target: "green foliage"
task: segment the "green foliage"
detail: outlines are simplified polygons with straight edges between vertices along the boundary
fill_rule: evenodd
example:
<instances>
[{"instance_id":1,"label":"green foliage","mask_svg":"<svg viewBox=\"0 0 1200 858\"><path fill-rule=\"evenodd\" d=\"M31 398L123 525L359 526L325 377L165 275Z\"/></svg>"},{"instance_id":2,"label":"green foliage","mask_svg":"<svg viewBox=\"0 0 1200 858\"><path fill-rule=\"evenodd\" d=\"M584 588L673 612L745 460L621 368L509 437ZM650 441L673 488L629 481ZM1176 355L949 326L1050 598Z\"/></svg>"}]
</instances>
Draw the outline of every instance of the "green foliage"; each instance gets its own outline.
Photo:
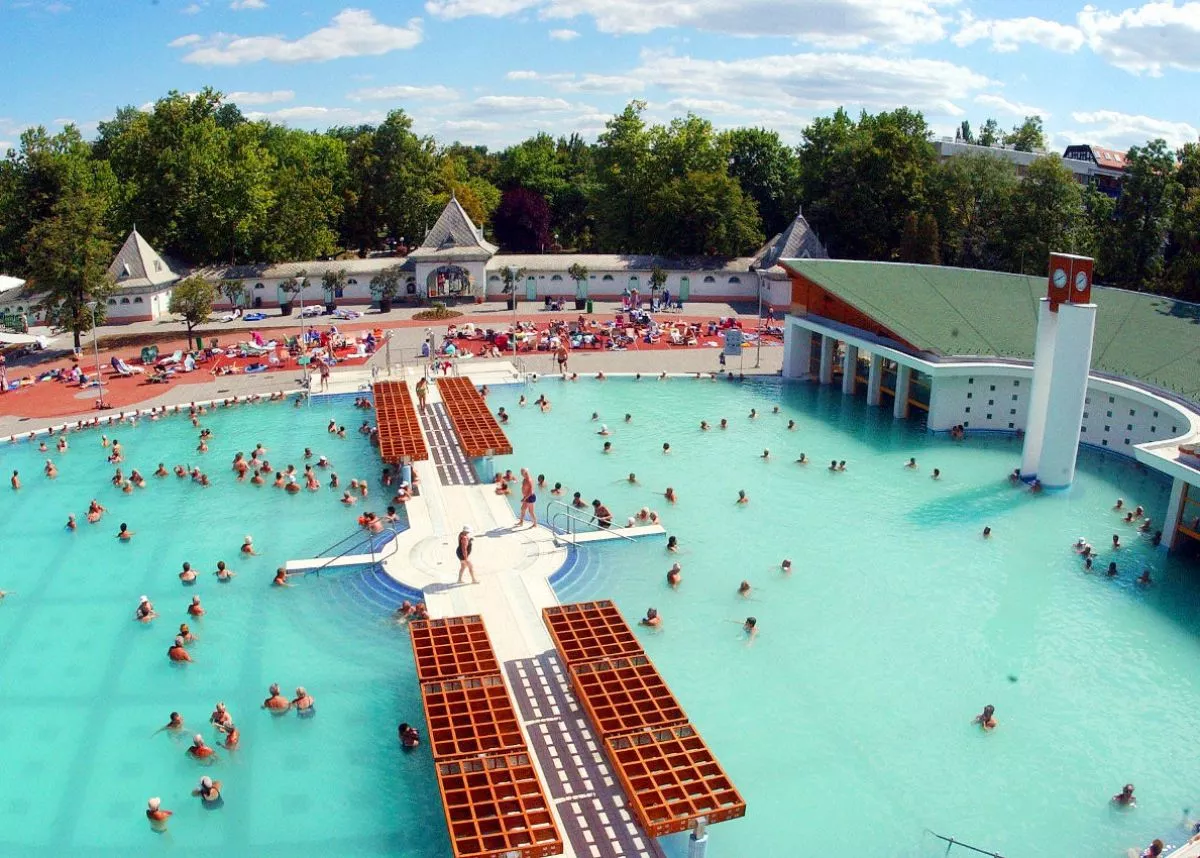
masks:
<instances>
[{"instance_id":1,"label":"green foliage","mask_svg":"<svg viewBox=\"0 0 1200 858\"><path fill-rule=\"evenodd\" d=\"M322 277L322 286L326 302L331 303L335 301L338 291L344 289L348 278L347 271L343 268L334 270L334 269L326 270Z\"/></svg>"},{"instance_id":2,"label":"green foliage","mask_svg":"<svg viewBox=\"0 0 1200 858\"><path fill-rule=\"evenodd\" d=\"M400 265L394 265L386 268L377 273L370 281L370 291L378 299L385 299L389 300L400 294L403 286L403 273Z\"/></svg>"},{"instance_id":3,"label":"green foliage","mask_svg":"<svg viewBox=\"0 0 1200 858\"><path fill-rule=\"evenodd\" d=\"M725 132L721 137L721 143L728 153L728 171L730 176L737 180L743 190L756 204L765 234L771 237L786 228L794 218L799 205L799 189L800 165L795 150L783 143L777 132L759 128L741 128Z\"/></svg>"},{"instance_id":4,"label":"green foliage","mask_svg":"<svg viewBox=\"0 0 1200 858\"><path fill-rule=\"evenodd\" d=\"M1080 234L1083 223L1082 192L1071 171L1055 155L1035 159L1013 194L1006 232L1010 269L1020 273L1040 274L1044 272L1051 251L1074 252L1081 246Z\"/></svg>"},{"instance_id":5,"label":"green foliage","mask_svg":"<svg viewBox=\"0 0 1200 858\"><path fill-rule=\"evenodd\" d=\"M745 196L735 180L720 172L694 172L668 180L651 195L647 214L647 234L644 246L657 253L673 256L714 255L732 257L752 252L763 240L759 217L754 202Z\"/></svg>"},{"instance_id":6,"label":"green foliage","mask_svg":"<svg viewBox=\"0 0 1200 858\"><path fill-rule=\"evenodd\" d=\"M1128 163L1123 181L1122 194L1116 205L1114 215L1114 232L1121 240L1115 245L1108 273L1113 282L1128 288L1142 290L1155 283L1162 272L1164 247L1175 209L1175 203L1181 189L1175 175L1175 158L1162 139L1149 142L1145 147L1132 147L1127 154Z\"/></svg>"},{"instance_id":7,"label":"green foliage","mask_svg":"<svg viewBox=\"0 0 1200 858\"><path fill-rule=\"evenodd\" d=\"M654 265L652 269L649 281L652 289L661 289L667 281L668 276L665 270L660 265Z\"/></svg>"},{"instance_id":8,"label":"green foliage","mask_svg":"<svg viewBox=\"0 0 1200 858\"><path fill-rule=\"evenodd\" d=\"M1009 258L1002 228L1009 214L1012 197L1020 181L1013 163L986 153L971 153L946 160L938 165L930 177L930 210L936 220L941 238L940 253L943 263L972 268L1004 269Z\"/></svg>"},{"instance_id":9,"label":"green foliage","mask_svg":"<svg viewBox=\"0 0 1200 858\"><path fill-rule=\"evenodd\" d=\"M219 293L224 296L231 306L236 307L241 306L248 294L243 281L236 279L222 279L217 287Z\"/></svg>"},{"instance_id":10,"label":"green foliage","mask_svg":"<svg viewBox=\"0 0 1200 858\"><path fill-rule=\"evenodd\" d=\"M1004 136L1004 143L1017 150L1026 152L1045 151L1046 143L1042 119L1039 115L1026 116L1022 123L1013 127L1012 131Z\"/></svg>"},{"instance_id":11,"label":"green foliage","mask_svg":"<svg viewBox=\"0 0 1200 858\"><path fill-rule=\"evenodd\" d=\"M171 314L182 316L187 329L189 341L194 327L209 321L217 295L217 289L210 281L199 275L193 275L177 283L173 287L168 309Z\"/></svg>"},{"instance_id":12,"label":"green foliage","mask_svg":"<svg viewBox=\"0 0 1200 858\"><path fill-rule=\"evenodd\" d=\"M989 147L994 146L1001 142L1001 134L998 123L992 118L988 118L985 122L981 129L977 139L977 144L981 146L985 146Z\"/></svg>"}]
</instances>

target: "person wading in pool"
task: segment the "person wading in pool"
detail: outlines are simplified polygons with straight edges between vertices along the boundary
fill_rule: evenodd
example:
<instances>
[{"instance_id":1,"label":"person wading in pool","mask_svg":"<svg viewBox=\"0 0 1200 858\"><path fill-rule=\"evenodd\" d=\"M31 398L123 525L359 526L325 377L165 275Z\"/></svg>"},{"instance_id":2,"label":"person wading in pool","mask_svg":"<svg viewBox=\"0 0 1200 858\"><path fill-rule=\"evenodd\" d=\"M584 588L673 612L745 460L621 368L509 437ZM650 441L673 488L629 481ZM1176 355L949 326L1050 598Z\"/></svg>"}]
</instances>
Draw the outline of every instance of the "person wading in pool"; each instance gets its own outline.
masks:
<instances>
[{"instance_id":1,"label":"person wading in pool","mask_svg":"<svg viewBox=\"0 0 1200 858\"><path fill-rule=\"evenodd\" d=\"M463 583L463 572L469 572L472 583L478 583L475 574L472 562L470 558L473 547L472 530L469 525L464 525L458 536L456 551L456 555L460 562L458 577L458 583Z\"/></svg>"},{"instance_id":2,"label":"person wading in pool","mask_svg":"<svg viewBox=\"0 0 1200 858\"><path fill-rule=\"evenodd\" d=\"M514 527L518 527L524 523L527 511L533 528L538 526L535 509L536 499L533 482L528 469L521 468L521 501L520 512L518 521Z\"/></svg>"}]
</instances>

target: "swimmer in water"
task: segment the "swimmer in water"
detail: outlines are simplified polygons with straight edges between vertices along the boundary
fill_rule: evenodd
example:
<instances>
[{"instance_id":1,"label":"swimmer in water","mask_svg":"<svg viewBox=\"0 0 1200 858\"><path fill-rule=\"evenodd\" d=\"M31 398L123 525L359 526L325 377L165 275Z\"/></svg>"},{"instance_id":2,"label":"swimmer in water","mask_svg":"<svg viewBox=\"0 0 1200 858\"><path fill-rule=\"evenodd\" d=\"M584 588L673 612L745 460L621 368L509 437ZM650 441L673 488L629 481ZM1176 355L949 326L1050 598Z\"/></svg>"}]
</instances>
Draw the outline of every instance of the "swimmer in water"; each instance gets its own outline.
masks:
<instances>
[{"instance_id":1,"label":"swimmer in water","mask_svg":"<svg viewBox=\"0 0 1200 858\"><path fill-rule=\"evenodd\" d=\"M980 726L983 731L989 732L995 728L998 722L994 716L995 707L989 703L984 708L981 714L975 716L972 723Z\"/></svg>"},{"instance_id":2,"label":"swimmer in water","mask_svg":"<svg viewBox=\"0 0 1200 858\"><path fill-rule=\"evenodd\" d=\"M241 554L253 555L257 555L253 545L253 537L250 535L246 535L240 550Z\"/></svg>"},{"instance_id":3,"label":"swimmer in water","mask_svg":"<svg viewBox=\"0 0 1200 858\"><path fill-rule=\"evenodd\" d=\"M807 465L809 461L804 453L802 452L799 457L796 461L797 464Z\"/></svg>"},{"instance_id":4,"label":"swimmer in water","mask_svg":"<svg viewBox=\"0 0 1200 858\"><path fill-rule=\"evenodd\" d=\"M135 620L144 623L149 623L158 616L147 596L140 596L139 603L135 611Z\"/></svg>"},{"instance_id":5,"label":"swimmer in water","mask_svg":"<svg viewBox=\"0 0 1200 858\"><path fill-rule=\"evenodd\" d=\"M74 514L70 514L67 521L66 525L66 529L73 531L77 529L77 525L76 518Z\"/></svg>"},{"instance_id":6,"label":"swimmer in water","mask_svg":"<svg viewBox=\"0 0 1200 858\"><path fill-rule=\"evenodd\" d=\"M764 449L762 454L760 458L764 460L769 460L770 456L770 452L769 449Z\"/></svg>"},{"instance_id":7,"label":"swimmer in water","mask_svg":"<svg viewBox=\"0 0 1200 858\"><path fill-rule=\"evenodd\" d=\"M749 499L744 490L739 490L738 494L738 498L736 504L740 505L749 504Z\"/></svg>"},{"instance_id":8,"label":"swimmer in water","mask_svg":"<svg viewBox=\"0 0 1200 858\"><path fill-rule=\"evenodd\" d=\"M789 419L787 427L788 430L793 430L796 428L795 421L790 419Z\"/></svg>"},{"instance_id":9,"label":"swimmer in water","mask_svg":"<svg viewBox=\"0 0 1200 858\"><path fill-rule=\"evenodd\" d=\"M612 450L612 442L606 441L603 445L602 452L606 454L610 453Z\"/></svg>"},{"instance_id":10,"label":"swimmer in water","mask_svg":"<svg viewBox=\"0 0 1200 858\"><path fill-rule=\"evenodd\" d=\"M982 538L986 539L990 538L992 533L990 526L985 526L982 533Z\"/></svg>"},{"instance_id":11,"label":"swimmer in water","mask_svg":"<svg viewBox=\"0 0 1200 858\"><path fill-rule=\"evenodd\" d=\"M174 640L173 644L168 650L168 656L171 661L176 662L191 662L191 657L185 648L183 638L177 636Z\"/></svg>"},{"instance_id":12,"label":"swimmer in water","mask_svg":"<svg viewBox=\"0 0 1200 858\"><path fill-rule=\"evenodd\" d=\"M700 427L701 431L708 431L710 427L708 423L702 420L700 423Z\"/></svg>"},{"instance_id":13,"label":"swimmer in water","mask_svg":"<svg viewBox=\"0 0 1200 858\"><path fill-rule=\"evenodd\" d=\"M757 634L758 630L757 625L757 619L751 616L747 617L743 625L743 630L750 638L754 638Z\"/></svg>"},{"instance_id":14,"label":"swimmer in water","mask_svg":"<svg viewBox=\"0 0 1200 858\"><path fill-rule=\"evenodd\" d=\"M789 559L784 559L781 564L780 569L785 574L790 574L792 571L792 561Z\"/></svg>"},{"instance_id":15,"label":"swimmer in water","mask_svg":"<svg viewBox=\"0 0 1200 858\"><path fill-rule=\"evenodd\" d=\"M1116 562L1110 562L1108 567L1106 571L1106 577L1113 578L1118 576L1118 570Z\"/></svg>"},{"instance_id":16,"label":"swimmer in water","mask_svg":"<svg viewBox=\"0 0 1200 858\"><path fill-rule=\"evenodd\" d=\"M743 579L739 585L737 592L740 595L744 597L749 597L752 588L749 582Z\"/></svg>"},{"instance_id":17,"label":"swimmer in water","mask_svg":"<svg viewBox=\"0 0 1200 858\"><path fill-rule=\"evenodd\" d=\"M231 723L233 719L223 702L218 702L215 706L214 710L210 715L210 723L214 725L225 725Z\"/></svg>"},{"instance_id":18,"label":"swimmer in water","mask_svg":"<svg viewBox=\"0 0 1200 858\"><path fill-rule=\"evenodd\" d=\"M1116 550L1121 548L1119 534L1112 534L1112 549Z\"/></svg>"},{"instance_id":19,"label":"swimmer in water","mask_svg":"<svg viewBox=\"0 0 1200 858\"><path fill-rule=\"evenodd\" d=\"M291 702L292 707L296 709L298 713L303 716L311 714L314 710L315 702L312 696L308 694L305 688L301 686L296 688L296 696Z\"/></svg>"},{"instance_id":20,"label":"swimmer in water","mask_svg":"<svg viewBox=\"0 0 1200 858\"><path fill-rule=\"evenodd\" d=\"M660 627L662 623L662 620L658 612L655 608L652 607L648 609L645 617L639 621L639 625L650 627Z\"/></svg>"},{"instance_id":21,"label":"swimmer in water","mask_svg":"<svg viewBox=\"0 0 1200 858\"><path fill-rule=\"evenodd\" d=\"M407 751L414 749L419 745L420 739L420 735L418 730L407 723L401 723L398 727L398 736L403 748Z\"/></svg>"},{"instance_id":22,"label":"swimmer in water","mask_svg":"<svg viewBox=\"0 0 1200 858\"><path fill-rule=\"evenodd\" d=\"M638 484L635 472L630 472L627 478L627 483L634 485Z\"/></svg>"},{"instance_id":23,"label":"swimmer in water","mask_svg":"<svg viewBox=\"0 0 1200 858\"><path fill-rule=\"evenodd\" d=\"M197 788L191 791L193 796L198 796L204 804L213 804L221 801L221 781L215 781L207 776L203 776Z\"/></svg>"},{"instance_id":24,"label":"swimmer in water","mask_svg":"<svg viewBox=\"0 0 1200 858\"><path fill-rule=\"evenodd\" d=\"M121 523L119 531L116 538L123 541L129 541L133 536L135 532L129 531L126 523Z\"/></svg>"},{"instance_id":25,"label":"swimmer in water","mask_svg":"<svg viewBox=\"0 0 1200 858\"><path fill-rule=\"evenodd\" d=\"M157 831L164 831L166 828L166 823L169 818L174 812L161 807L161 799L158 797L153 797L148 800L145 814L150 823L152 828Z\"/></svg>"},{"instance_id":26,"label":"swimmer in water","mask_svg":"<svg viewBox=\"0 0 1200 858\"><path fill-rule=\"evenodd\" d=\"M677 562L672 565L667 574L667 582L670 587L677 588L681 581L681 565Z\"/></svg>"},{"instance_id":27,"label":"swimmer in water","mask_svg":"<svg viewBox=\"0 0 1200 858\"><path fill-rule=\"evenodd\" d=\"M666 549L671 552L675 552L679 551L678 538L673 535L669 536L667 544Z\"/></svg>"},{"instance_id":28,"label":"swimmer in water","mask_svg":"<svg viewBox=\"0 0 1200 858\"><path fill-rule=\"evenodd\" d=\"M677 496L673 487L667 487L664 496L666 501L673 504L677 502Z\"/></svg>"},{"instance_id":29,"label":"swimmer in water","mask_svg":"<svg viewBox=\"0 0 1200 858\"><path fill-rule=\"evenodd\" d=\"M191 633L189 625L186 623L181 623L177 635L184 640L185 645L196 642L197 638Z\"/></svg>"},{"instance_id":30,"label":"swimmer in water","mask_svg":"<svg viewBox=\"0 0 1200 858\"><path fill-rule=\"evenodd\" d=\"M183 584L191 584L195 582L197 578L196 572L191 568L190 563L184 562L182 565L182 569L178 576Z\"/></svg>"},{"instance_id":31,"label":"swimmer in water","mask_svg":"<svg viewBox=\"0 0 1200 858\"><path fill-rule=\"evenodd\" d=\"M1117 498L1113 510L1119 510L1123 509L1124 502L1122 498Z\"/></svg>"},{"instance_id":32,"label":"swimmer in water","mask_svg":"<svg viewBox=\"0 0 1200 858\"><path fill-rule=\"evenodd\" d=\"M602 424L596 434L602 436L607 436L611 435L611 432L605 424Z\"/></svg>"},{"instance_id":33,"label":"swimmer in water","mask_svg":"<svg viewBox=\"0 0 1200 858\"><path fill-rule=\"evenodd\" d=\"M215 761L216 754L214 749L207 745L201 734L195 734L193 738L192 745L187 749L186 753L194 759L199 760Z\"/></svg>"},{"instance_id":34,"label":"swimmer in water","mask_svg":"<svg viewBox=\"0 0 1200 858\"><path fill-rule=\"evenodd\" d=\"M670 453L670 444L664 442L662 449L663 454L665 455Z\"/></svg>"},{"instance_id":35,"label":"swimmer in water","mask_svg":"<svg viewBox=\"0 0 1200 858\"><path fill-rule=\"evenodd\" d=\"M1152 584L1151 576L1151 572L1149 568L1146 568L1140 576L1136 580L1136 584L1144 586L1148 586Z\"/></svg>"},{"instance_id":36,"label":"swimmer in water","mask_svg":"<svg viewBox=\"0 0 1200 858\"><path fill-rule=\"evenodd\" d=\"M931 475L931 479L936 480L940 479L940 471L938 468L934 468Z\"/></svg>"},{"instance_id":37,"label":"swimmer in water","mask_svg":"<svg viewBox=\"0 0 1200 858\"><path fill-rule=\"evenodd\" d=\"M286 567L279 567L272 582L272 586L283 587L287 587L292 586L287 582L288 573Z\"/></svg>"},{"instance_id":38,"label":"swimmer in water","mask_svg":"<svg viewBox=\"0 0 1200 858\"><path fill-rule=\"evenodd\" d=\"M624 416L624 422L629 423L631 423L633 418L632 419L632 414L628 413L627 412Z\"/></svg>"},{"instance_id":39,"label":"swimmer in water","mask_svg":"<svg viewBox=\"0 0 1200 858\"><path fill-rule=\"evenodd\" d=\"M187 609L188 615L196 617L202 616L206 613L201 603L200 595L194 595Z\"/></svg>"},{"instance_id":40,"label":"swimmer in water","mask_svg":"<svg viewBox=\"0 0 1200 858\"><path fill-rule=\"evenodd\" d=\"M719 428L723 430L727 428L727 419L722 418L719 423Z\"/></svg>"},{"instance_id":41,"label":"swimmer in water","mask_svg":"<svg viewBox=\"0 0 1200 858\"><path fill-rule=\"evenodd\" d=\"M219 561L216 569L214 573L221 582L228 582L236 575L236 573L228 569L224 561Z\"/></svg>"},{"instance_id":42,"label":"swimmer in water","mask_svg":"<svg viewBox=\"0 0 1200 858\"><path fill-rule=\"evenodd\" d=\"M750 418L748 419L754 419L758 416L756 411L757 410L752 408L749 413L748 417Z\"/></svg>"},{"instance_id":43,"label":"swimmer in water","mask_svg":"<svg viewBox=\"0 0 1200 858\"><path fill-rule=\"evenodd\" d=\"M264 700L261 707L275 713L283 713L288 711L291 706L291 702L281 694L279 684L273 683L269 689L269 697Z\"/></svg>"},{"instance_id":44,"label":"swimmer in water","mask_svg":"<svg viewBox=\"0 0 1200 858\"><path fill-rule=\"evenodd\" d=\"M184 721L179 712L175 711L170 713L168 722L155 733L165 731L174 732L178 732L184 729Z\"/></svg>"},{"instance_id":45,"label":"swimmer in water","mask_svg":"<svg viewBox=\"0 0 1200 858\"><path fill-rule=\"evenodd\" d=\"M1134 784L1125 784L1120 793L1113 796L1111 800L1112 803L1122 807L1136 807L1136 800L1134 794Z\"/></svg>"},{"instance_id":46,"label":"swimmer in water","mask_svg":"<svg viewBox=\"0 0 1200 858\"><path fill-rule=\"evenodd\" d=\"M904 468L911 469L917 469L918 467L915 457L909 459Z\"/></svg>"}]
</instances>

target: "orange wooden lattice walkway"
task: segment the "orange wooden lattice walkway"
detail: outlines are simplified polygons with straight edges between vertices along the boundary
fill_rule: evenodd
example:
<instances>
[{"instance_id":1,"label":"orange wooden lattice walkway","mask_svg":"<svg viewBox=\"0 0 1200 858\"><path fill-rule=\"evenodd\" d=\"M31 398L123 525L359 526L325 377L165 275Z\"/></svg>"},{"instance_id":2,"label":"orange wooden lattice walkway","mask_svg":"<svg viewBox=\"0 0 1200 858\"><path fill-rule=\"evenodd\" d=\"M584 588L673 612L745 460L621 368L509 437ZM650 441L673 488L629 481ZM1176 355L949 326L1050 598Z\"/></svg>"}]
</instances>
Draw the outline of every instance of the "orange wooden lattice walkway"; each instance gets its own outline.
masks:
<instances>
[{"instance_id":1,"label":"orange wooden lattice walkway","mask_svg":"<svg viewBox=\"0 0 1200 858\"><path fill-rule=\"evenodd\" d=\"M479 458L487 456L512 454L513 448L497 421L488 408L486 402L468 378L448 377L437 380L438 390L464 452L468 458Z\"/></svg>"},{"instance_id":2,"label":"orange wooden lattice walkway","mask_svg":"<svg viewBox=\"0 0 1200 858\"><path fill-rule=\"evenodd\" d=\"M559 655L571 678L572 687L602 743L638 821L654 837L689 830L701 817L709 824L745 816L746 804L641 647L635 635L611 601L600 601L548 607L541 613Z\"/></svg>"},{"instance_id":3,"label":"orange wooden lattice walkway","mask_svg":"<svg viewBox=\"0 0 1200 858\"><path fill-rule=\"evenodd\" d=\"M406 458L412 461L424 461L430 458L420 427L415 408L409 395L407 383L403 381L381 381L373 383L372 390L374 398L381 458L386 462L397 466Z\"/></svg>"},{"instance_id":4,"label":"orange wooden lattice walkway","mask_svg":"<svg viewBox=\"0 0 1200 858\"><path fill-rule=\"evenodd\" d=\"M512 856L531 858L563 854L564 844L520 727L519 719L500 672L500 667L481 617L472 615L410 622L409 626L438 784L455 858L494 858Z\"/></svg>"}]
</instances>

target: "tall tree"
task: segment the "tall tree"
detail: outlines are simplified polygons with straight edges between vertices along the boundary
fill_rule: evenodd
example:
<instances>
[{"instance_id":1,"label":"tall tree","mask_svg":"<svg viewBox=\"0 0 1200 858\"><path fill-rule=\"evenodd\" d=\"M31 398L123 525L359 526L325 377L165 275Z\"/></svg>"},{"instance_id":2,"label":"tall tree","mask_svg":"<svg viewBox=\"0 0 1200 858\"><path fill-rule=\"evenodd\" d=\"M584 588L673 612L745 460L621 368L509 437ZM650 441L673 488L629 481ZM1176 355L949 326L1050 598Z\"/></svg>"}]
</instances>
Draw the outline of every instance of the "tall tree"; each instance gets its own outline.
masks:
<instances>
[{"instance_id":1,"label":"tall tree","mask_svg":"<svg viewBox=\"0 0 1200 858\"><path fill-rule=\"evenodd\" d=\"M534 191L517 186L504 192L499 206L493 216L493 230L501 247L512 252L538 253L546 250L550 243L550 210L544 196Z\"/></svg>"},{"instance_id":2,"label":"tall tree","mask_svg":"<svg viewBox=\"0 0 1200 858\"><path fill-rule=\"evenodd\" d=\"M989 117L983 125L977 138L978 145L990 147L996 145L1001 142L1001 132L998 124L995 119Z\"/></svg>"},{"instance_id":3,"label":"tall tree","mask_svg":"<svg viewBox=\"0 0 1200 858\"><path fill-rule=\"evenodd\" d=\"M1017 150L1026 152L1045 151L1046 143L1042 118L1038 115L1031 115L1025 117L1022 123L1013 127L1012 131L1004 136L1004 143Z\"/></svg>"},{"instance_id":4,"label":"tall tree","mask_svg":"<svg viewBox=\"0 0 1200 858\"><path fill-rule=\"evenodd\" d=\"M754 202L744 194L735 180L720 172L694 172L670 180L654 191L648 206L648 248L661 254L677 256L707 255L736 256L750 252L763 241L759 219Z\"/></svg>"},{"instance_id":5,"label":"tall tree","mask_svg":"<svg viewBox=\"0 0 1200 858\"><path fill-rule=\"evenodd\" d=\"M210 281L199 275L192 275L174 285L169 303L168 310L171 314L182 316L187 330L187 339L190 347L193 329L198 325L203 324L209 321L217 295L217 289Z\"/></svg>"},{"instance_id":6,"label":"tall tree","mask_svg":"<svg viewBox=\"0 0 1200 858\"><path fill-rule=\"evenodd\" d=\"M1153 286L1161 272L1164 246L1180 188L1175 176L1176 160L1164 141L1159 138L1142 147L1133 147L1126 153L1128 161L1114 215L1115 244L1113 262L1109 274L1111 281L1129 288L1143 290Z\"/></svg>"},{"instance_id":7,"label":"tall tree","mask_svg":"<svg viewBox=\"0 0 1200 858\"><path fill-rule=\"evenodd\" d=\"M1079 230L1082 220L1082 192L1073 175L1055 155L1035 159L1013 195L1010 215L1007 221L1009 263L1010 269L1023 273L1041 274L1045 272L1051 251L1074 252L1079 247Z\"/></svg>"},{"instance_id":8,"label":"tall tree","mask_svg":"<svg viewBox=\"0 0 1200 858\"><path fill-rule=\"evenodd\" d=\"M975 141L970 124L969 120L963 120L958 130L958 135L962 142L969 144L975 143Z\"/></svg>"},{"instance_id":9,"label":"tall tree","mask_svg":"<svg viewBox=\"0 0 1200 858\"><path fill-rule=\"evenodd\" d=\"M652 189L650 135L642 116L647 104L642 101L634 101L606 123L606 130L599 136L596 152L596 185L590 203L596 217L596 239L601 249L618 252L635 250L645 234L647 211L646 202Z\"/></svg>"},{"instance_id":10,"label":"tall tree","mask_svg":"<svg viewBox=\"0 0 1200 858\"><path fill-rule=\"evenodd\" d=\"M762 128L739 128L724 133L721 138L722 145L728 150L728 174L738 181L744 193L756 202L764 231L769 237L785 229L795 216L798 206L799 163L794 150L783 143L778 133Z\"/></svg>"},{"instance_id":11,"label":"tall tree","mask_svg":"<svg viewBox=\"0 0 1200 858\"><path fill-rule=\"evenodd\" d=\"M1005 267L1008 258L1003 225L1010 214L1011 199L1020 181L1013 163L984 152L953 157L938 164L931 177L930 206L939 226L943 261L954 266L995 269Z\"/></svg>"},{"instance_id":12,"label":"tall tree","mask_svg":"<svg viewBox=\"0 0 1200 858\"><path fill-rule=\"evenodd\" d=\"M53 206L49 217L41 221L30 230L25 248L32 285L42 295L40 307L55 326L72 331L75 349L80 349L82 334L91 330L93 318L99 323L105 318L106 298L115 291L116 285L107 270L112 259L114 247L106 222L111 201L87 186L69 189Z\"/></svg>"},{"instance_id":13,"label":"tall tree","mask_svg":"<svg viewBox=\"0 0 1200 858\"><path fill-rule=\"evenodd\" d=\"M1178 154L1179 166L1176 175L1179 186L1179 196L1172 220L1169 240L1165 255L1166 269L1163 280L1166 289L1182 298L1192 301L1200 301L1200 143L1190 142L1183 147Z\"/></svg>"}]
</instances>

